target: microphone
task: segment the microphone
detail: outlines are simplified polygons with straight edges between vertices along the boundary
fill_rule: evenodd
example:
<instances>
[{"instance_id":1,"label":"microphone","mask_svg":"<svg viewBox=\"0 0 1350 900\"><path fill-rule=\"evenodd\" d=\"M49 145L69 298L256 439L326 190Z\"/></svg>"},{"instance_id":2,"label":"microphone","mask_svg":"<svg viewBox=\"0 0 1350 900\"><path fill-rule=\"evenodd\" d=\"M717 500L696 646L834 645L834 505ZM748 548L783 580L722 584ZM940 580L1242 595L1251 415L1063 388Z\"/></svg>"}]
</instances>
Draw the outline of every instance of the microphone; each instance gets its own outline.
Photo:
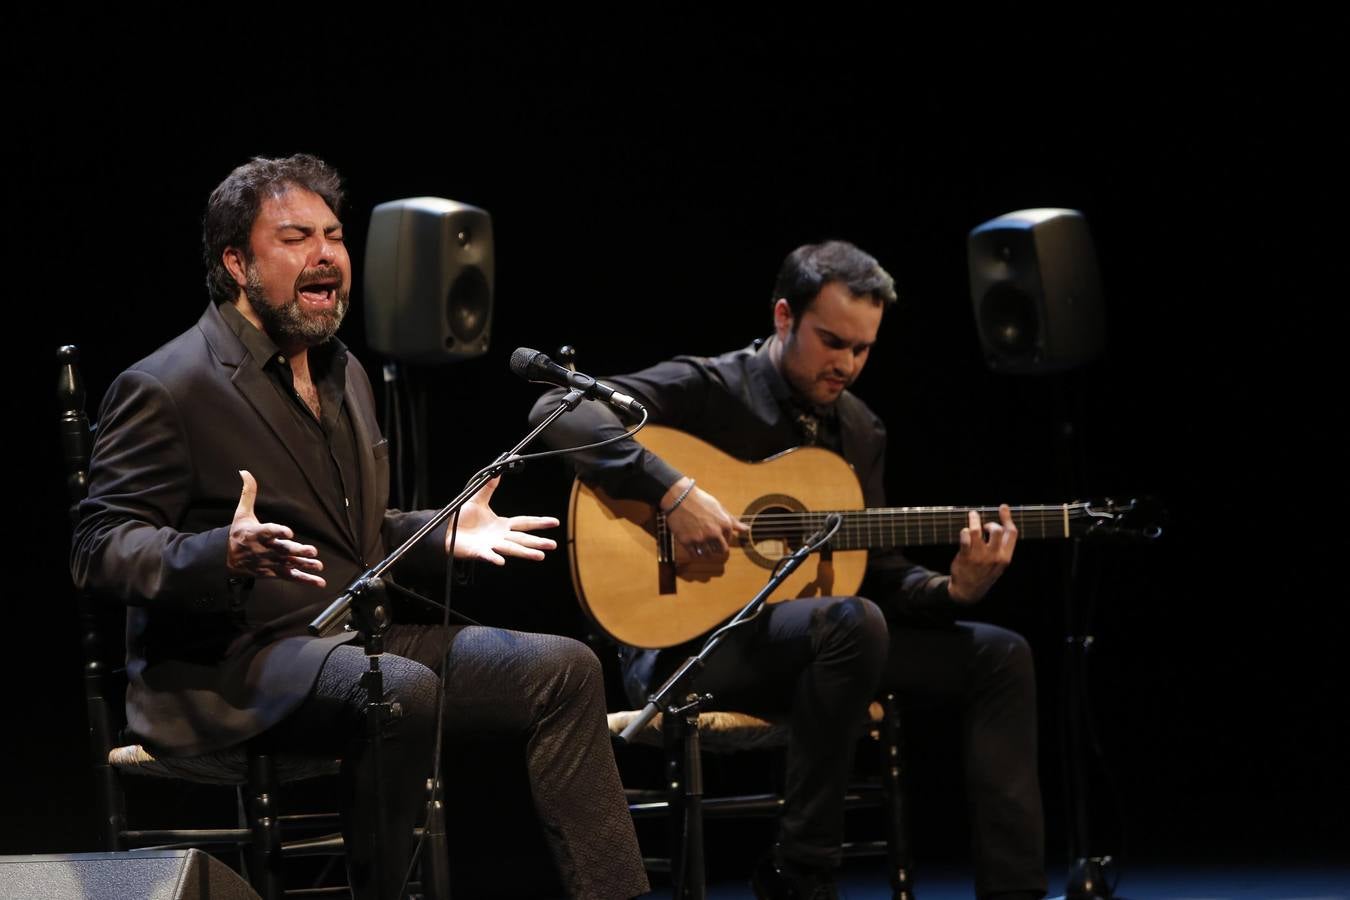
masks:
<instances>
[{"instance_id":1,"label":"microphone","mask_svg":"<svg viewBox=\"0 0 1350 900\"><path fill-rule=\"evenodd\" d=\"M631 396L621 393L590 376L570 370L554 362L546 355L539 351L521 346L512 353L509 366L514 374L532 382L543 383L580 391L586 398L604 401L622 410L639 415L646 411L644 407Z\"/></svg>"}]
</instances>

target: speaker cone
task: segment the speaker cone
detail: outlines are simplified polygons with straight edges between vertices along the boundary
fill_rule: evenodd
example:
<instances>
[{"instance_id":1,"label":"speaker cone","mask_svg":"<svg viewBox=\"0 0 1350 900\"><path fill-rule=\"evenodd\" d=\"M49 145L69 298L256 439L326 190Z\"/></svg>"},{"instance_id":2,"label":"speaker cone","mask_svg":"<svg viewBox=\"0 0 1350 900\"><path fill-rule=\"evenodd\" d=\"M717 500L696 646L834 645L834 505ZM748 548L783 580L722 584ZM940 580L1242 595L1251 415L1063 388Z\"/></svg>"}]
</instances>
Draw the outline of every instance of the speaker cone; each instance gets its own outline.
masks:
<instances>
[{"instance_id":1,"label":"speaker cone","mask_svg":"<svg viewBox=\"0 0 1350 900\"><path fill-rule=\"evenodd\" d=\"M447 299L447 321L454 340L462 344L469 344L481 337L490 311L490 289L482 270L474 266L465 270L452 284Z\"/></svg>"}]
</instances>

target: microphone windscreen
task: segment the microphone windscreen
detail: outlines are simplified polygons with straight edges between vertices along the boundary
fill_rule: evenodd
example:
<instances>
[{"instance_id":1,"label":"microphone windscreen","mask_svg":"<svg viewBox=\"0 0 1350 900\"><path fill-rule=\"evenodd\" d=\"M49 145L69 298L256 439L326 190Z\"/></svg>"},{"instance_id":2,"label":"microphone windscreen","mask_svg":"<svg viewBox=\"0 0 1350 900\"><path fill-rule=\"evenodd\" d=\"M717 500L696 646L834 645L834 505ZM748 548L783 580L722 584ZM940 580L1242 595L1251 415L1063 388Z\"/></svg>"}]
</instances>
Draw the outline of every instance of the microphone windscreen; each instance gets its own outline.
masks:
<instances>
[{"instance_id":1,"label":"microphone windscreen","mask_svg":"<svg viewBox=\"0 0 1350 900\"><path fill-rule=\"evenodd\" d=\"M520 377L530 379L530 368L536 359L542 355L539 351L524 347L519 347L513 352L509 364L510 371Z\"/></svg>"}]
</instances>

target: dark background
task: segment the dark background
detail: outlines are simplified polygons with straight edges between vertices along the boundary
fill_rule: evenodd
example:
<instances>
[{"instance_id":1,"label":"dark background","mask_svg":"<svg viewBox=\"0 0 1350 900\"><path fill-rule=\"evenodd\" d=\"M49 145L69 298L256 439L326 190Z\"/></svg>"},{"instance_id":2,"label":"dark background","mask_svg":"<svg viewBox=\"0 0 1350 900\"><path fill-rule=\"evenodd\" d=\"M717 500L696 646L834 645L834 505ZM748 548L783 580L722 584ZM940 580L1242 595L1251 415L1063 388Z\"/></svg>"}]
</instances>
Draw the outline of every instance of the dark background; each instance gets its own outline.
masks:
<instances>
[{"instance_id":1,"label":"dark background","mask_svg":"<svg viewBox=\"0 0 1350 900\"><path fill-rule=\"evenodd\" d=\"M802 242L844 236L874 253L895 276L906 306L889 316L857 392L890 423L889 491L901 505L1158 496L1169 513L1165 540L1146 548L1095 549L1084 563L1096 593L1095 721L1114 779L1096 779L1098 849L1161 858L1325 857L1344 846L1347 750L1339 645L1345 628L1342 299L1330 274L1344 189L1344 73L1310 24L1301 35L1255 21L1220 39L1200 19L1148 26L1123 18L1066 39L1014 22L990 23L981 36L888 16L831 11L809 21L557 16L441 12L292 23L99 20L11 21L5 31L5 240L10 308L9 471L6 738L0 853L93 849L62 482L51 397L56 346L80 344L94 401L117 372L190 325L204 308L198 222L209 190L249 156L316 152L349 179L348 240L357 269L356 309L342 335L365 359L360 280L369 209L383 200L432 194L482 206L494 217L497 277L492 348L484 358L430 371L435 500L447 500L466 476L517 439L537 389L507 374L512 349L577 344L584 370L621 373L679 352L720 353L769 331L769 287L783 254ZM1081 209L1094 231L1107 297L1109 348L1102 359L1062 379L991 374L979 351L966 278L965 236L973 226L1010 210L1044 205ZM1052 862L1062 861L1065 836L1058 729L1064 546L1028 544L980 614L1025 632L1036 644L1045 714L1043 764ZM490 623L584 635L562 555L542 565L479 574L463 603ZM935 858L962 858L960 775L940 722L916 737L919 848ZM568 482L561 466L541 462L502 486L500 509L562 513ZM1082 467L1066 466L1056 438L1068 417L1077 424ZM943 567L948 551L922 557Z\"/></svg>"}]
</instances>

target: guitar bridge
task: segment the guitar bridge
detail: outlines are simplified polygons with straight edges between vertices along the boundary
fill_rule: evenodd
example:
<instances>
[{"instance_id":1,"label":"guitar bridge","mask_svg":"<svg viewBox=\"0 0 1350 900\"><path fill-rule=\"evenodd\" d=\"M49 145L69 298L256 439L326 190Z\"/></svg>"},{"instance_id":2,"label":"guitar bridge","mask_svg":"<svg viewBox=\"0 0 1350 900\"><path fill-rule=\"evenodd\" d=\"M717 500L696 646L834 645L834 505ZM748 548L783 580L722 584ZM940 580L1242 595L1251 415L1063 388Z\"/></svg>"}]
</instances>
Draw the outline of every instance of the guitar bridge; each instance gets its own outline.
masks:
<instances>
[{"instance_id":1,"label":"guitar bridge","mask_svg":"<svg viewBox=\"0 0 1350 900\"><path fill-rule=\"evenodd\" d=\"M676 593L676 571L674 555L673 537L666 524L666 517L658 514L656 532L658 555L658 595L668 595Z\"/></svg>"}]
</instances>

